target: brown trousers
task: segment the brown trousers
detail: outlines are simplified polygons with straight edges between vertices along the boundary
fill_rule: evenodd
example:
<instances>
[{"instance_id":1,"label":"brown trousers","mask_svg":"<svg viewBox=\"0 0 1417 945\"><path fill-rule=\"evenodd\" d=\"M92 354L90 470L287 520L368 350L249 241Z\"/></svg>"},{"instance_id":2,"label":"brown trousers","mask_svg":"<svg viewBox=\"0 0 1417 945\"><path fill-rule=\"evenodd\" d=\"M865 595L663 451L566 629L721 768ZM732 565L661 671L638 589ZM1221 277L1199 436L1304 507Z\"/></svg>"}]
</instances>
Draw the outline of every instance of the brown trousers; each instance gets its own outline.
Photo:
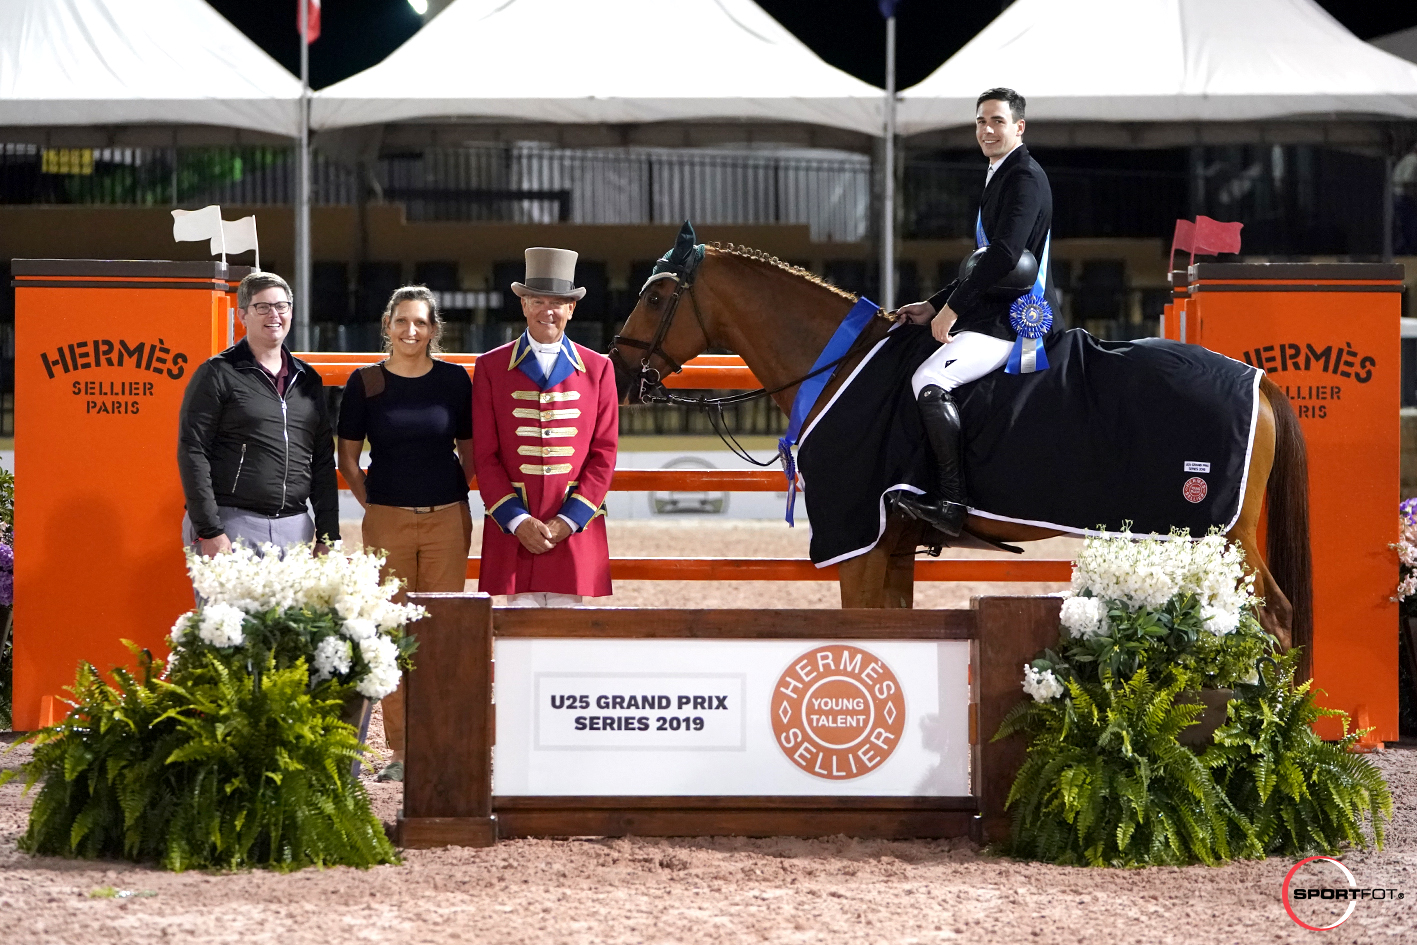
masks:
<instances>
[{"instance_id":1,"label":"brown trousers","mask_svg":"<svg viewBox=\"0 0 1417 945\"><path fill-rule=\"evenodd\" d=\"M364 548L386 554L381 580L392 574L405 584L394 600L402 602L406 591L429 592L459 592L463 590L473 528L468 504L464 502L435 512L419 513L396 507L371 504L367 506L362 528ZM406 692L401 687L382 701L384 728L389 748L400 753L404 750Z\"/></svg>"}]
</instances>

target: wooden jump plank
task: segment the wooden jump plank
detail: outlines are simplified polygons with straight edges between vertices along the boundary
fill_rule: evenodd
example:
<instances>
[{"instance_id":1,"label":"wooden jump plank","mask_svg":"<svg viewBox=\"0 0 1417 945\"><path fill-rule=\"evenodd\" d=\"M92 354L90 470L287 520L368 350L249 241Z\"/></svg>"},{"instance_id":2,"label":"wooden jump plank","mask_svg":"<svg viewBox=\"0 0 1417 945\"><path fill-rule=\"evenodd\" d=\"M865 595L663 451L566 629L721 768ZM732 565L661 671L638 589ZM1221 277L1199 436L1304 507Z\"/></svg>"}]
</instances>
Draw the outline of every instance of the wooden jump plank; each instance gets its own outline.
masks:
<instances>
[{"instance_id":1,"label":"wooden jump plank","mask_svg":"<svg viewBox=\"0 0 1417 945\"><path fill-rule=\"evenodd\" d=\"M809 808L798 810L653 810L635 809L559 811L514 810L498 811L497 832L500 838L564 836L596 836L689 837L732 836L755 837L787 836L808 838L841 835L870 839L896 839L978 837L978 815L957 811L903 811L827 810Z\"/></svg>"},{"instance_id":2,"label":"wooden jump plank","mask_svg":"<svg viewBox=\"0 0 1417 945\"><path fill-rule=\"evenodd\" d=\"M611 558L611 577L616 580L675 580L698 581L753 580L764 581L837 581L838 567L816 568L809 560L774 558ZM1055 559L1032 559L1012 557L1007 559L918 559L915 565L915 579L919 581L1067 583L1071 578L1072 561ZM467 579L476 579L480 572L480 558L468 557Z\"/></svg>"},{"instance_id":3,"label":"wooden jump plank","mask_svg":"<svg viewBox=\"0 0 1417 945\"><path fill-rule=\"evenodd\" d=\"M404 679L408 718L415 721L406 732L406 778L398 827L399 842L406 847L454 845L485 846L495 842L497 835L491 809L491 749L495 738L491 685L492 636L490 630L491 600L481 595L413 593L409 602L427 604L430 615L418 624L418 655Z\"/></svg>"},{"instance_id":4,"label":"wooden jump plank","mask_svg":"<svg viewBox=\"0 0 1417 945\"><path fill-rule=\"evenodd\" d=\"M982 835L990 842L1000 841L1009 835L1009 817L1004 805L1016 774L1024 759L1028 742L1021 733L996 743L992 741L1005 715L1021 701L1021 683L1024 667L1044 648L1057 644L1061 598L1052 597L974 597L971 608L977 619L977 637L971 645L971 724L973 793L981 799Z\"/></svg>"},{"instance_id":5,"label":"wooden jump plank","mask_svg":"<svg viewBox=\"0 0 1417 945\"><path fill-rule=\"evenodd\" d=\"M855 609L835 611L829 623L823 624L821 609L788 609L776 610L720 609L690 610L633 608L495 608L492 619L493 635L504 637L563 638L878 639L969 640L975 635L975 614L963 608L931 610L886 609Z\"/></svg>"},{"instance_id":6,"label":"wooden jump plank","mask_svg":"<svg viewBox=\"0 0 1417 945\"><path fill-rule=\"evenodd\" d=\"M498 814L513 810L540 811L608 809L658 810L663 809L715 811L726 809L757 810L791 810L795 809L873 811L948 811L977 813L979 805L976 797L839 796L823 795L785 796L494 796L493 807Z\"/></svg>"}]
</instances>

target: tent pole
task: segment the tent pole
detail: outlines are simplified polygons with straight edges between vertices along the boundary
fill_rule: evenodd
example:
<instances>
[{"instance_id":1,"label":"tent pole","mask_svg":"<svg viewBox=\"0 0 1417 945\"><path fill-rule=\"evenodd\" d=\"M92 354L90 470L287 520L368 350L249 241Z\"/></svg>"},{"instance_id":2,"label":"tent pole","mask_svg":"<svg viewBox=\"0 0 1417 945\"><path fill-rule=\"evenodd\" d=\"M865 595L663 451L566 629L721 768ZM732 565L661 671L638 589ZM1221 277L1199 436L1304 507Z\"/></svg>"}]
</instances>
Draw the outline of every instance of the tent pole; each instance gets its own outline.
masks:
<instances>
[{"instance_id":1,"label":"tent pole","mask_svg":"<svg viewBox=\"0 0 1417 945\"><path fill-rule=\"evenodd\" d=\"M894 151L896 116L895 90L896 78L896 18L893 14L886 19L886 82L884 143L882 167L883 171L881 245L881 303L888 311L896 309L895 290L895 155Z\"/></svg>"},{"instance_id":2,"label":"tent pole","mask_svg":"<svg viewBox=\"0 0 1417 945\"><path fill-rule=\"evenodd\" d=\"M295 347L301 351L311 351L310 298L310 175L309 130L310 103L308 26L309 0L297 0L299 7L301 86L297 197L295 221L295 300L294 311Z\"/></svg>"}]
</instances>

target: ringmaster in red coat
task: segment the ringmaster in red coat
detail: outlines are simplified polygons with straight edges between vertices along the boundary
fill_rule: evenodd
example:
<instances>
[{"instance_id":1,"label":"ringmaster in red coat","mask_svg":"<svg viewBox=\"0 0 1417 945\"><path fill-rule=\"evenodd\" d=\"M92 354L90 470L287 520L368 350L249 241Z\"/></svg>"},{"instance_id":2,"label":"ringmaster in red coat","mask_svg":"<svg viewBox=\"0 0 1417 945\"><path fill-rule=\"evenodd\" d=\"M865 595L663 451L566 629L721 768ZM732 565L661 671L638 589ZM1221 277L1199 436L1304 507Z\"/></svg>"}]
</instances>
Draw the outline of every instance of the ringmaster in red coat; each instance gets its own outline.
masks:
<instances>
[{"instance_id":1,"label":"ringmaster in red coat","mask_svg":"<svg viewBox=\"0 0 1417 945\"><path fill-rule=\"evenodd\" d=\"M617 390L610 359L569 341L564 330L585 290L573 284L577 252L539 247L525 250L526 280L511 287L521 300L528 328L517 340L478 357L473 380L473 439L479 490L489 518L483 529L479 590L493 595L512 595L507 603L522 606L574 605L584 597L612 594L603 503L613 475L618 438Z\"/></svg>"}]
</instances>

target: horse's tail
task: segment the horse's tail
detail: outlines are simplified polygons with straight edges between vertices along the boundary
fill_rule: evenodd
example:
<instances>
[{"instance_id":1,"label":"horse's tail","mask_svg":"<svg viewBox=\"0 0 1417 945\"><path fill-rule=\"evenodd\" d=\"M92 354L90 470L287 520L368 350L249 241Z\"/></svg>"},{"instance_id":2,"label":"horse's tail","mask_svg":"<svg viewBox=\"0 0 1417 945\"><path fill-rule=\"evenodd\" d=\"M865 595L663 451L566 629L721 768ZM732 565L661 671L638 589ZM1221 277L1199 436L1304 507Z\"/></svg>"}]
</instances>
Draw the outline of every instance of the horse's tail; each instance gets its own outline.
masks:
<instances>
[{"instance_id":1,"label":"horse's tail","mask_svg":"<svg viewBox=\"0 0 1417 945\"><path fill-rule=\"evenodd\" d=\"M1284 392L1267 377L1262 377L1260 390L1270 402L1275 424L1275 448L1273 464L1267 486L1268 503L1266 557L1269 571L1292 605L1291 629L1293 645L1303 647L1302 678L1308 677L1312 659L1313 619L1312 567L1310 540L1307 453L1305 441L1295 412Z\"/></svg>"}]
</instances>

